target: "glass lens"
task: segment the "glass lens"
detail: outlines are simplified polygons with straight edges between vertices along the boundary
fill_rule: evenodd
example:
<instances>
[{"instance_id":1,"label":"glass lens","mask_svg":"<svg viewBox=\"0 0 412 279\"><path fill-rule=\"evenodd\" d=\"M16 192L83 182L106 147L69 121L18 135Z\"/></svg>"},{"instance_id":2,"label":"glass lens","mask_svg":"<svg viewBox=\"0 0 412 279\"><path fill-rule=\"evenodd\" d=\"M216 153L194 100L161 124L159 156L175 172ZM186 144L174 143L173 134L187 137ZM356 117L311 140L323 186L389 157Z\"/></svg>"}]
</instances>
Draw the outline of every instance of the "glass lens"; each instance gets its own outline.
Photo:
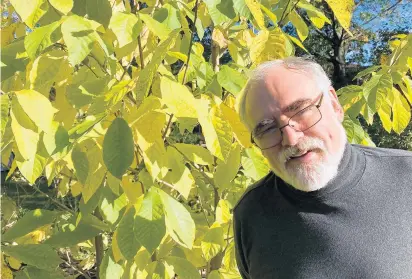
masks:
<instances>
[{"instance_id":1,"label":"glass lens","mask_svg":"<svg viewBox=\"0 0 412 279\"><path fill-rule=\"evenodd\" d=\"M304 131L308 129L317 123L321 117L319 110L315 106L311 106L307 108L306 108L299 112L290 119L289 124L297 131Z\"/></svg>"},{"instance_id":2,"label":"glass lens","mask_svg":"<svg viewBox=\"0 0 412 279\"><path fill-rule=\"evenodd\" d=\"M281 131L277 128L271 128L258 135L254 138L254 140L258 146L262 149L268 148L276 145L280 142L282 138Z\"/></svg>"}]
</instances>

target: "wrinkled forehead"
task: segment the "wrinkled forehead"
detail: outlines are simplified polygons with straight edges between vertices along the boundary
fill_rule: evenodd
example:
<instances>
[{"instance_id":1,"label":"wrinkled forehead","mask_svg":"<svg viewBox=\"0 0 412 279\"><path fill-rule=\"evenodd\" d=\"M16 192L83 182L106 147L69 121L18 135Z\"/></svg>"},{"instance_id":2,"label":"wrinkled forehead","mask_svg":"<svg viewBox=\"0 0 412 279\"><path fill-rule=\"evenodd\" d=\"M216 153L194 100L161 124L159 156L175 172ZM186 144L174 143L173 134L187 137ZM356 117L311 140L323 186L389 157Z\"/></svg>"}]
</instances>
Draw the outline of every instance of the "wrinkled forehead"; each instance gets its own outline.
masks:
<instances>
[{"instance_id":1,"label":"wrinkled forehead","mask_svg":"<svg viewBox=\"0 0 412 279\"><path fill-rule=\"evenodd\" d=\"M259 80L252 83L247 93L245 102L245 116L249 129L253 129L257 123L264 119L279 119L283 110L298 100L303 99L309 99L313 100L319 95L320 90L315 81L312 77L300 72L283 69L278 69L269 72Z\"/></svg>"}]
</instances>

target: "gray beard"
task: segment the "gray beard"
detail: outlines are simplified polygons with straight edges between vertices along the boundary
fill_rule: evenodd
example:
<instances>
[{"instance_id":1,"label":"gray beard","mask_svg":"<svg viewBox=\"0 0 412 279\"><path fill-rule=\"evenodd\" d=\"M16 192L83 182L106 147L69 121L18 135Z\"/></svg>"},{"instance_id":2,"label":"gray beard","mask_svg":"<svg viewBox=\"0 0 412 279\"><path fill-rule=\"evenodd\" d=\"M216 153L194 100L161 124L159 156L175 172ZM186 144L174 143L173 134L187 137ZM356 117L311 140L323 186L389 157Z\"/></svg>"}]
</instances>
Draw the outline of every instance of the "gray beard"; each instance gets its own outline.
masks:
<instances>
[{"instance_id":1,"label":"gray beard","mask_svg":"<svg viewBox=\"0 0 412 279\"><path fill-rule=\"evenodd\" d=\"M288 182L295 188L299 190L307 192L314 191L318 190L326 186L329 182L335 178L338 172L338 167L340 163L344 153L345 147L347 140L344 128L342 126L342 130L344 137L344 139L337 153L338 154L331 154L324 150L323 151L323 157L321 161L314 163L306 164L302 164L298 166L285 167L285 171L288 175L289 180Z\"/></svg>"}]
</instances>

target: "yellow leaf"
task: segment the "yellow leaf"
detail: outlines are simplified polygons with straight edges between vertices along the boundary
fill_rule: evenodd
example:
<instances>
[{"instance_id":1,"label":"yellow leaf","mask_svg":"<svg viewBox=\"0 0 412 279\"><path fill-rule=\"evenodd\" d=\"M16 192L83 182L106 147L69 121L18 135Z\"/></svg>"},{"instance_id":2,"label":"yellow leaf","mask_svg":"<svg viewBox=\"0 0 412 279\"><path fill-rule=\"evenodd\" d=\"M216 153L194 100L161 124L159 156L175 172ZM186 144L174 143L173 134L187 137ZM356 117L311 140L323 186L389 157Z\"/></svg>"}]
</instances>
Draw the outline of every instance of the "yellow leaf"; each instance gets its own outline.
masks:
<instances>
[{"instance_id":1,"label":"yellow leaf","mask_svg":"<svg viewBox=\"0 0 412 279\"><path fill-rule=\"evenodd\" d=\"M16 38L18 38L22 37L26 35L26 25L22 23L17 23L16 30L15 29Z\"/></svg>"},{"instance_id":2,"label":"yellow leaf","mask_svg":"<svg viewBox=\"0 0 412 279\"><path fill-rule=\"evenodd\" d=\"M46 237L50 230L50 224L44 226L39 228L36 230L25 235L14 240L14 241L20 245L27 244L37 244L41 242L46 239Z\"/></svg>"},{"instance_id":3,"label":"yellow leaf","mask_svg":"<svg viewBox=\"0 0 412 279\"><path fill-rule=\"evenodd\" d=\"M134 181L134 177L129 175L127 175L122 177L122 182L121 184L124 191L128 199L131 204L135 204L140 196L143 195L142 183L138 181Z\"/></svg>"},{"instance_id":4,"label":"yellow leaf","mask_svg":"<svg viewBox=\"0 0 412 279\"><path fill-rule=\"evenodd\" d=\"M332 10L334 14L343 28L350 34L351 34L350 29L349 31L350 26L353 9L355 5L354 0L344 0L346 1L338 0L326 0L326 1Z\"/></svg>"},{"instance_id":5,"label":"yellow leaf","mask_svg":"<svg viewBox=\"0 0 412 279\"><path fill-rule=\"evenodd\" d=\"M196 118L197 116L195 105L195 99L192 93L188 89L187 87L170 79L170 78L163 76L160 81L161 92L162 96L162 100L170 109L176 117Z\"/></svg>"},{"instance_id":6,"label":"yellow leaf","mask_svg":"<svg viewBox=\"0 0 412 279\"><path fill-rule=\"evenodd\" d=\"M393 87L392 90L394 95L393 108L392 106L393 118L393 130L398 134L402 133L402 132L408 125L411 119L411 113L409 105L405 98L403 97L397 89Z\"/></svg>"},{"instance_id":7,"label":"yellow leaf","mask_svg":"<svg viewBox=\"0 0 412 279\"><path fill-rule=\"evenodd\" d=\"M4 259L4 254L2 254L1 259L1 278L4 279L13 279L13 274L11 270L5 262Z\"/></svg>"},{"instance_id":8,"label":"yellow leaf","mask_svg":"<svg viewBox=\"0 0 412 279\"><path fill-rule=\"evenodd\" d=\"M116 229L112 237L112 248L113 256L114 260L116 263L123 259L124 259L123 255L122 255L118 245L117 236L117 231Z\"/></svg>"},{"instance_id":9,"label":"yellow leaf","mask_svg":"<svg viewBox=\"0 0 412 279\"><path fill-rule=\"evenodd\" d=\"M261 30L258 35L254 38L250 48L250 55L252 60L255 66L263 62L283 58L291 54L287 53L286 46L286 38L283 32L278 28L270 31L265 30Z\"/></svg>"},{"instance_id":10,"label":"yellow leaf","mask_svg":"<svg viewBox=\"0 0 412 279\"><path fill-rule=\"evenodd\" d=\"M222 27L218 26L217 26L213 28L212 37L213 42L217 44L221 49L226 48L228 44L228 40L226 39L227 35L226 33L227 33Z\"/></svg>"},{"instance_id":11,"label":"yellow leaf","mask_svg":"<svg viewBox=\"0 0 412 279\"><path fill-rule=\"evenodd\" d=\"M11 127L19 152L24 159L28 159L33 158L36 153L37 149L37 144L40 138L37 129L36 125L34 124L23 110L18 102L13 97L12 101L11 120Z\"/></svg>"},{"instance_id":12,"label":"yellow leaf","mask_svg":"<svg viewBox=\"0 0 412 279\"><path fill-rule=\"evenodd\" d=\"M12 25L4 27L0 29L1 43L1 47L7 46L9 44L14 40L14 32L16 28L16 26L12 24Z\"/></svg>"},{"instance_id":13,"label":"yellow leaf","mask_svg":"<svg viewBox=\"0 0 412 279\"><path fill-rule=\"evenodd\" d=\"M54 114L57 111L53 107L50 102L45 96L34 90L23 90L15 92L18 101L21 106L25 112L38 127L47 133L52 131L52 122Z\"/></svg>"},{"instance_id":14,"label":"yellow leaf","mask_svg":"<svg viewBox=\"0 0 412 279\"><path fill-rule=\"evenodd\" d=\"M261 10L261 7L259 2L255 0L245 0L245 2L253 16L256 21L259 28L262 29L266 29L264 18L264 16Z\"/></svg>"},{"instance_id":15,"label":"yellow leaf","mask_svg":"<svg viewBox=\"0 0 412 279\"><path fill-rule=\"evenodd\" d=\"M214 176L214 181L218 188L223 189L228 188L230 181L234 179L237 173L240 166L241 161L240 154L241 148L240 150L240 145L235 143L232 147L229 154L226 162L218 161L215 171Z\"/></svg>"},{"instance_id":16,"label":"yellow leaf","mask_svg":"<svg viewBox=\"0 0 412 279\"><path fill-rule=\"evenodd\" d=\"M231 215L228 202L225 200L221 199L218 204L216 211L216 222L222 225L223 224L228 223L231 219Z\"/></svg>"},{"instance_id":17,"label":"yellow leaf","mask_svg":"<svg viewBox=\"0 0 412 279\"><path fill-rule=\"evenodd\" d=\"M252 146L250 133L244 124L240 120L240 118L238 114L235 110L234 108L230 108L225 104L221 104L220 107L224 117L229 123L234 133L234 135L237 140L242 146L242 147L247 148L251 146L251 144Z\"/></svg>"},{"instance_id":18,"label":"yellow leaf","mask_svg":"<svg viewBox=\"0 0 412 279\"><path fill-rule=\"evenodd\" d=\"M191 190L195 183L194 179L189 169L185 165L186 161L182 155L173 147L168 147L167 150L168 164L169 171L164 178L164 182L165 181L172 185L174 189L175 189L186 199L187 199Z\"/></svg>"},{"instance_id":19,"label":"yellow leaf","mask_svg":"<svg viewBox=\"0 0 412 279\"><path fill-rule=\"evenodd\" d=\"M38 21L47 11L49 7L48 6L48 2L45 0L10 0L10 2L13 6L18 14L19 14L22 21L26 23L29 28L34 29L34 26Z\"/></svg>"},{"instance_id":20,"label":"yellow leaf","mask_svg":"<svg viewBox=\"0 0 412 279\"><path fill-rule=\"evenodd\" d=\"M7 260L8 260L9 266L15 270L19 270L21 266L21 262L15 258L11 256L9 256Z\"/></svg>"},{"instance_id":21,"label":"yellow leaf","mask_svg":"<svg viewBox=\"0 0 412 279\"><path fill-rule=\"evenodd\" d=\"M169 35L171 31L171 29L166 25L154 19L154 18L147 14L139 13L139 17L144 21L148 29L162 40L165 40Z\"/></svg>"},{"instance_id":22,"label":"yellow leaf","mask_svg":"<svg viewBox=\"0 0 412 279\"><path fill-rule=\"evenodd\" d=\"M71 188L71 192L72 196L76 197L77 196L81 194L82 193L82 189L83 187L81 183L77 181L77 182L72 185Z\"/></svg>"},{"instance_id":23,"label":"yellow leaf","mask_svg":"<svg viewBox=\"0 0 412 279\"><path fill-rule=\"evenodd\" d=\"M295 27L299 37L302 42L308 37L309 31L308 27L307 26L299 14L294 10L288 16L290 20Z\"/></svg>"},{"instance_id":24,"label":"yellow leaf","mask_svg":"<svg viewBox=\"0 0 412 279\"><path fill-rule=\"evenodd\" d=\"M201 124L204 137L206 141L206 145L208 149L213 155L217 157L225 162L230 151L232 143L232 131L231 127L224 117L223 114L218 105L215 105L210 108L212 102L202 95L203 99L198 100L197 107L199 118L199 123Z\"/></svg>"},{"instance_id":25,"label":"yellow leaf","mask_svg":"<svg viewBox=\"0 0 412 279\"><path fill-rule=\"evenodd\" d=\"M165 126L166 118L165 114L157 111L151 111L141 117L136 121L132 127L134 129L137 136L137 142L139 146L143 152L144 162L148 170L151 175L153 180L158 177L161 172L163 177L168 168L165 168L167 161L166 152L163 141L161 132L164 126Z\"/></svg>"}]
</instances>

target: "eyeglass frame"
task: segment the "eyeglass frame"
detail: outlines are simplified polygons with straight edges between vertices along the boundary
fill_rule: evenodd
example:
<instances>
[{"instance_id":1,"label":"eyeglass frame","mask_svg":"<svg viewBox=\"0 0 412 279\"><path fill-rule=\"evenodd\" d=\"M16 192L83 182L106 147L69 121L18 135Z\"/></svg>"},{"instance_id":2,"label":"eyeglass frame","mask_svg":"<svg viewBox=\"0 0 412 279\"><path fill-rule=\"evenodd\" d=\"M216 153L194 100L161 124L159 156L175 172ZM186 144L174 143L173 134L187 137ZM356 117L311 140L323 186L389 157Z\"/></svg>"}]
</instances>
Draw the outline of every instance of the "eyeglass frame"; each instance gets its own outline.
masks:
<instances>
[{"instance_id":1,"label":"eyeglass frame","mask_svg":"<svg viewBox=\"0 0 412 279\"><path fill-rule=\"evenodd\" d=\"M313 104L313 103L300 110L291 116L288 120L287 124L284 125L284 126L277 128L280 130L281 134L281 139L279 143L270 147L264 148L259 147L257 143L254 141L254 137L253 134L257 134L253 131L251 134L251 142L261 150L266 150L275 147L281 143L283 139L283 134L282 129L288 126L289 126L294 130L298 132L302 132L306 131L314 126L321 121L321 120L323 116L320 109L321 104L322 104L324 94L323 92L320 96L320 98L318 104ZM320 116L319 120L314 123L314 124L302 131L299 131L294 128L294 127L290 125L290 120L301 112L313 106L316 107L318 109ZM317 99L316 97L315 101Z\"/></svg>"}]
</instances>

